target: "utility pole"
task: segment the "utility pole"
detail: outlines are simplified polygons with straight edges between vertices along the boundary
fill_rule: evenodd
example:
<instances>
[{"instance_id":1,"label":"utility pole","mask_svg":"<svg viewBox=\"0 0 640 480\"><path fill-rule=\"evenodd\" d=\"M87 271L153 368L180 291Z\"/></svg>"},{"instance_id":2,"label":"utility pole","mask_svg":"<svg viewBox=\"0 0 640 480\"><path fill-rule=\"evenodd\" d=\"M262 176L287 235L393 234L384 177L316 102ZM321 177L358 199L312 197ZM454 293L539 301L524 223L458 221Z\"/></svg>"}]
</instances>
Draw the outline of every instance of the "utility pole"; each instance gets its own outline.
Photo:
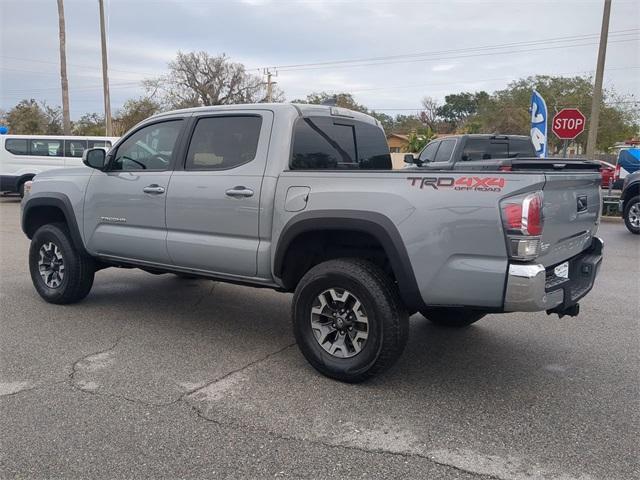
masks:
<instances>
[{"instance_id":1,"label":"utility pole","mask_svg":"<svg viewBox=\"0 0 640 480\"><path fill-rule=\"evenodd\" d=\"M273 100L273 86L278 82L272 82L272 77L274 74L267 68L268 69L264 69L264 73L267 77L267 83L266 81L267 89L267 102L271 103ZM277 72L276 71L275 76L277 76Z\"/></svg>"},{"instance_id":2,"label":"utility pole","mask_svg":"<svg viewBox=\"0 0 640 480\"><path fill-rule=\"evenodd\" d=\"M109 87L108 75L107 54L106 35L105 30L104 9L103 0L98 0L100 13L101 44L102 58L103 87L104 93L105 122L106 132L106 136L112 136L112 122L110 102Z\"/></svg>"},{"instance_id":3,"label":"utility pole","mask_svg":"<svg viewBox=\"0 0 640 480\"><path fill-rule=\"evenodd\" d=\"M60 62L60 68L62 95L63 125L63 133L66 135L71 135L70 106L69 108L69 92L66 61L66 33L63 0L57 0L59 23L59 40Z\"/></svg>"},{"instance_id":4,"label":"utility pole","mask_svg":"<svg viewBox=\"0 0 640 480\"><path fill-rule=\"evenodd\" d=\"M594 88L592 100L591 115L589 127L586 152L587 158L592 158L595 152L599 122L600 107L602 102L602 89L606 52L609 24L611 5L611 0L605 0L600 39Z\"/></svg>"}]
</instances>

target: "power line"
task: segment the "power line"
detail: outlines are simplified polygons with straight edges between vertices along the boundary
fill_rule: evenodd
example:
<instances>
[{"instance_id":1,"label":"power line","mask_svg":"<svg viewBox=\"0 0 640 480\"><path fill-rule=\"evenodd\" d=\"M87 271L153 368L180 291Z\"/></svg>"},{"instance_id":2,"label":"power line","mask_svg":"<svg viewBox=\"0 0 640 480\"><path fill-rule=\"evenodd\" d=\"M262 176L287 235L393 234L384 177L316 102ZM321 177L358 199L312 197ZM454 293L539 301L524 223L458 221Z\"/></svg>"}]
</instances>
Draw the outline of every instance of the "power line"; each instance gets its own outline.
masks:
<instances>
[{"instance_id":1,"label":"power line","mask_svg":"<svg viewBox=\"0 0 640 480\"><path fill-rule=\"evenodd\" d=\"M295 69L299 67L305 67L326 66L342 64L347 64L391 60L407 58L429 56L453 53L461 53L487 50L511 47L527 46L563 42L579 41L590 39L596 39L600 36L597 34L591 34L568 36L526 41L497 44L446 50L422 52L376 57L370 57L355 59L318 62L298 64L281 65L270 67L282 70L287 69ZM640 29L627 29L609 33L612 36L627 36L639 31Z\"/></svg>"}]
</instances>

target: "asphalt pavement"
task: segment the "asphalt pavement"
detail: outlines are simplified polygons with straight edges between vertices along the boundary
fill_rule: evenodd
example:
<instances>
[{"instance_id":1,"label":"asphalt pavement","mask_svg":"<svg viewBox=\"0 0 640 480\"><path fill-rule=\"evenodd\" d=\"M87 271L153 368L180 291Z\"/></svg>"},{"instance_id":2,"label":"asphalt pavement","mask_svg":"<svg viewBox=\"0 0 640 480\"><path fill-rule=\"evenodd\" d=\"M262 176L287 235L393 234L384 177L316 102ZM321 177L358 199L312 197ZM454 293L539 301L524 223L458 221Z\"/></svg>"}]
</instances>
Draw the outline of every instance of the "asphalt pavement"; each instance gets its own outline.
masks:
<instances>
[{"instance_id":1,"label":"asphalt pavement","mask_svg":"<svg viewBox=\"0 0 640 480\"><path fill-rule=\"evenodd\" d=\"M453 331L436 328L418 314L412 317L408 349L393 369L362 385L346 385L321 376L307 364L295 345L290 324L290 295L202 280L185 280L172 275L153 275L137 270L109 269L97 272L92 293L80 304L60 307L43 302L33 289L27 267L28 241L19 228L19 200L0 198L0 478L361 478L630 480L640 476L640 237L631 235L619 221L604 222L599 229L606 249L603 267L594 290L581 303L581 316L561 319L541 313L490 315L468 329Z\"/></svg>"}]
</instances>

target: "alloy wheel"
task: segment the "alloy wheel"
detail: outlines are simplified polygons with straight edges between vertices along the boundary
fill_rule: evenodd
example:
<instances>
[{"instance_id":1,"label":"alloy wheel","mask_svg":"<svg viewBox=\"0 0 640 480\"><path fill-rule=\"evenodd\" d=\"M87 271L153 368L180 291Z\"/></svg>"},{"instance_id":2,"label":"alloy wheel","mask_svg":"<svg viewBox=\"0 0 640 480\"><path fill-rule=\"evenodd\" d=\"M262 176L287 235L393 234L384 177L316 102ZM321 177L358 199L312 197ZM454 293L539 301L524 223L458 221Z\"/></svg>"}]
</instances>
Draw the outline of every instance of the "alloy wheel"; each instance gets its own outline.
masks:
<instances>
[{"instance_id":1,"label":"alloy wheel","mask_svg":"<svg viewBox=\"0 0 640 480\"><path fill-rule=\"evenodd\" d=\"M58 246L52 242L48 242L43 244L39 250L38 270L46 286L50 288L58 288L61 284L64 278L65 270L64 260L61 252Z\"/></svg>"}]
</instances>

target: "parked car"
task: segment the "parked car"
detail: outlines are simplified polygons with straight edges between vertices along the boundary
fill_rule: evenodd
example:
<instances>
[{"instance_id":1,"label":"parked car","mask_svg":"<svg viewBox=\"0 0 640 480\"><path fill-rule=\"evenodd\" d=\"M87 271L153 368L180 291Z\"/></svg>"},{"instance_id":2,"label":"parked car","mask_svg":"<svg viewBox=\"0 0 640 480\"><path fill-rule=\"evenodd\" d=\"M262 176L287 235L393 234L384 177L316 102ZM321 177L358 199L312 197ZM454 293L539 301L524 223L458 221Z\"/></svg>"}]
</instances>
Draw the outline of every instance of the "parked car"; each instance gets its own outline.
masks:
<instances>
[{"instance_id":1,"label":"parked car","mask_svg":"<svg viewBox=\"0 0 640 480\"><path fill-rule=\"evenodd\" d=\"M428 143L418 155L406 154L405 161L409 167L414 166L430 169L439 170L466 169L481 169L490 168L491 161L499 159L528 158L538 158L530 137L517 135L502 135L466 134L464 135L453 135L439 138Z\"/></svg>"},{"instance_id":2,"label":"parked car","mask_svg":"<svg viewBox=\"0 0 640 480\"><path fill-rule=\"evenodd\" d=\"M640 170L640 148L629 148L619 151L616 167L616 180L614 183L614 188L621 189L624 181L627 176L635 172Z\"/></svg>"},{"instance_id":3,"label":"parked car","mask_svg":"<svg viewBox=\"0 0 640 480\"><path fill-rule=\"evenodd\" d=\"M594 160L600 164L601 184L601 188L609 188L610 183L613 189L615 183L617 170L616 171L616 166L608 162L599 160Z\"/></svg>"},{"instance_id":4,"label":"parked car","mask_svg":"<svg viewBox=\"0 0 640 480\"><path fill-rule=\"evenodd\" d=\"M25 182L30 180L37 174L44 171L57 168L83 167L82 154L88 148L101 147L110 148L118 137L38 135L0 135L0 192L18 193L22 196Z\"/></svg>"},{"instance_id":5,"label":"parked car","mask_svg":"<svg viewBox=\"0 0 640 480\"><path fill-rule=\"evenodd\" d=\"M591 290L602 259L602 242L596 236L600 211L600 177L595 163L567 161L560 165L511 160L511 172L469 173L392 170L389 150L380 123L368 115L334 107L284 104L258 104L187 109L157 115L137 125L107 153L102 149L88 149L83 158L88 168L49 171L36 176L22 203L22 228L30 240L29 265L34 288L46 302L61 304L77 302L90 293L96 269L111 267L136 267L154 273L172 272L294 293L292 304L293 328L301 352L316 369L328 376L352 383L363 380L391 366L402 353L408 337L409 315L419 311L436 325L464 328L490 313L544 311L561 315L578 315L580 299Z\"/></svg>"},{"instance_id":6,"label":"parked car","mask_svg":"<svg viewBox=\"0 0 640 480\"><path fill-rule=\"evenodd\" d=\"M640 234L640 171L637 171L627 176L624 180L623 187L620 198L619 209L622 214L626 227L631 233Z\"/></svg>"}]
</instances>

